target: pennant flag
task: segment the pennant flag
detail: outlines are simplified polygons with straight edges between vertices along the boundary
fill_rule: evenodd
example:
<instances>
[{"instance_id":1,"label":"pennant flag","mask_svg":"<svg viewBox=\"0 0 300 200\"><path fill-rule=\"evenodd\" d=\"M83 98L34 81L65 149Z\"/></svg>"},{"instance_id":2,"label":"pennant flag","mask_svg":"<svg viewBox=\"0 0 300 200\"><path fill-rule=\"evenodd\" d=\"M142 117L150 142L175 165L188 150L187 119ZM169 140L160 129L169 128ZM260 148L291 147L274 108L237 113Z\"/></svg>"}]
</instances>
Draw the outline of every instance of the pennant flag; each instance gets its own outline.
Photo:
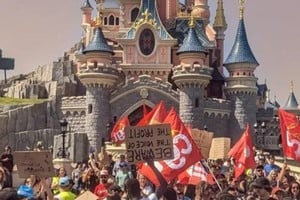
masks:
<instances>
[{"instance_id":1,"label":"pennant flag","mask_svg":"<svg viewBox=\"0 0 300 200\"><path fill-rule=\"evenodd\" d=\"M278 110L281 131L282 145L283 151L286 157L288 157L298 161L300 161L300 125L296 115L285 111L281 109Z\"/></svg>"},{"instance_id":2,"label":"pennant flag","mask_svg":"<svg viewBox=\"0 0 300 200\"><path fill-rule=\"evenodd\" d=\"M179 174L198 161L202 159L202 156L198 149L196 145L189 134L183 123L180 119L174 108L172 108L167 116L163 122L165 124L170 124L171 126L173 140L174 154L174 159L170 160L164 160L155 162L155 165L167 182L169 182L178 176ZM150 168L145 164L140 167L139 172L146 176L150 181L156 185L159 185L159 182L157 178L154 174L151 168Z\"/></svg>"},{"instance_id":3,"label":"pennant flag","mask_svg":"<svg viewBox=\"0 0 300 200\"><path fill-rule=\"evenodd\" d=\"M124 128L128 126L130 126L130 124L129 120L127 116L125 116L123 117L117 121L113 128L112 132L111 133L111 139L113 142L114 143L118 145L125 141L125 135Z\"/></svg>"},{"instance_id":4,"label":"pennant flag","mask_svg":"<svg viewBox=\"0 0 300 200\"><path fill-rule=\"evenodd\" d=\"M137 125L138 126L149 125L158 124L162 123L165 118L167 115L167 111L165 105L163 101L160 101L154 108L141 119Z\"/></svg>"},{"instance_id":5,"label":"pennant flag","mask_svg":"<svg viewBox=\"0 0 300 200\"><path fill-rule=\"evenodd\" d=\"M228 156L233 157L235 160L236 167L235 168L235 176L236 178L243 174L246 169L250 168L254 168L256 164L255 165L254 155L253 144L250 131L250 127L247 123L246 129L242 136L237 143L233 146L231 150L229 151Z\"/></svg>"},{"instance_id":6,"label":"pennant flag","mask_svg":"<svg viewBox=\"0 0 300 200\"><path fill-rule=\"evenodd\" d=\"M208 176L208 172L206 171L204 167L200 161L198 161L198 162L193 165L192 165L186 170L180 174L179 174L178 178L178 182L182 184L198 185L201 181L205 181L206 182L208 181L207 176Z\"/></svg>"}]
</instances>

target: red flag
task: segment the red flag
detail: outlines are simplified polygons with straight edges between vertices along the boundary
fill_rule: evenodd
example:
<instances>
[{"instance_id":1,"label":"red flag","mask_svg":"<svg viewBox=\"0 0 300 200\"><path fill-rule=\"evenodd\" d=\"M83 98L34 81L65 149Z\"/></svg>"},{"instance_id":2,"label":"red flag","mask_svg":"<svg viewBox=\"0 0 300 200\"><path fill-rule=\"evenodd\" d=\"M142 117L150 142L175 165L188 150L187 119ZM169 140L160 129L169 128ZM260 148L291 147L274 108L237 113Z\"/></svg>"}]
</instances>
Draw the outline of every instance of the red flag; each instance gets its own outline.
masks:
<instances>
[{"instance_id":1,"label":"red flag","mask_svg":"<svg viewBox=\"0 0 300 200\"><path fill-rule=\"evenodd\" d=\"M169 182L176 177L182 172L192 165L198 161L202 159L202 156L193 140L192 139L184 125L180 119L174 108L172 108L166 118L163 122L165 124L170 124L171 126L173 140L174 150L174 159L170 160L164 160L155 162L155 165L161 173L168 183ZM152 171L147 165L143 165L139 171L152 181L155 185L159 185L159 181Z\"/></svg>"},{"instance_id":2,"label":"red flag","mask_svg":"<svg viewBox=\"0 0 300 200\"><path fill-rule=\"evenodd\" d=\"M179 174L178 178L178 182L182 184L186 184L197 185L202 181L208 182L207 176L208 174L200 161L192 165L186 170L180 174Z\"/></svg>"},{"instance_id":3,"label":"red flag","mask_svg":"<svg viewBox=\"0 0 300 200\"><path fill-rule=\"evenodd\" d=\"M236 167L235 168L235 176L236 178L240 176L246 169L250 168L254 168L256 164L255 165L254 155L253 144L250 132L250 128L249 124L247 124L246 129L239 141L235 144L229 152L228 155L234 158L235 160Z\"/></svg>"},{"instance_id":4,"label":"red flag","mask_svg":"<svg viewBox=\"0 0 300 200\"><path fill-rule=\"evenodd\" d=\"M114 126L112 131L111 134L111 138L114 143L119 145L120 144L125 141L125 135L124 128L130 125L130 124L129 120L127 116L124 116L124 117L118 120Z\"/></svg>"},{"instance_id":5,"label":"red flag","mask_svg":"<svg viewBox=\"0 0 300 200\"><path fill-rule=\"evenodd\" d=\"M279 115L280 125L281 130L282 146L285 156L291 158L295 160L300 161L300 126L299 121L295 115L291 113L285 111L281 109L278 110Z\"/></svg>"},{"instance_id":6,"label":"red flag","mask_svg":"<svg viewBox=\"0 0 300 200\"><path fill-rule=\"evenodd\" d=\"M137 125L138 126L149 125L153 124L157 124L162 123L165 118L167 115L167 113L165 105L163 101L160 101L154 108L141 119Z\"/></svg>"}]
</instances>

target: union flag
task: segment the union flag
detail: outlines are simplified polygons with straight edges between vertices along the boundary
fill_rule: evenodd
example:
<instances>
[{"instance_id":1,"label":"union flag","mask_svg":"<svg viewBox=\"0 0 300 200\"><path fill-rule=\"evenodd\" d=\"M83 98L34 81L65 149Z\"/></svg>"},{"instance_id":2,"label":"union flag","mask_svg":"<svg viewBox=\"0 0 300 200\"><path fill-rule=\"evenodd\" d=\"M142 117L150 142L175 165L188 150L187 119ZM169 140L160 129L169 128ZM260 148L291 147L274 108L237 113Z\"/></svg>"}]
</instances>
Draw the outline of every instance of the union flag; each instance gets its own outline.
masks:
<instances>
[{"instance_id":1,"label":"union flag","mask_svg":"<svg viewBox=\"0 0 300 200\"><path fill-rule=\"evenodd\" d=\"M195 163L202 159L202 156L196 145L189 134L183 123L180 119L174 108L172 108L163 122L165 124L170 124L172 133L173 141L174 155L174 159L170 160L155 161L155 165L167 182L171 181L175 178L182 172ZM146 176L150 181L156 185L159 185L159 182L157 178L154 174L151 168L144 163L139 170L139 172Z\"/></svg>"},{"instance_id":2,"label":"union flag","mask_svg":"<svg viewBox=\"0 0 300 200\"><path fill-rule=\"evenodd\" d=\"M125 117L120 118L116 123L113 128L113 129L111 133L111 139L115 144L119 145L125 141L125 135L124 128L128 126L130 126L130 124L129 120L127 116L123 116Z\"/></svg>"},{"instance_id":3,"label":"union flag","mask_svg":"<svg viewBox=\"0 0 300 200\"><path fill-rule=\"evenodd\" d=\"M284 155L295 160L300 161L300 125L296 115L283 110L284 109L279 109L278 111L280 123L281 133L282 145Z\"/></svg>"},{"instance_id":4,"label":"union flag","mask_svg":"<svg viewBox=\"0 0 300 200\"><path fill-rule=\"evenodd\" d=\"M253 145L250 128L249 124L247 124L245 132L243 134L239 140L232 148L227 155L234 158L236 167L235 168L235 176L236 178L243 174L246 169L250 168L254 168L256 164L254 158L254 152Z\"/></svg>"}]
</instances>

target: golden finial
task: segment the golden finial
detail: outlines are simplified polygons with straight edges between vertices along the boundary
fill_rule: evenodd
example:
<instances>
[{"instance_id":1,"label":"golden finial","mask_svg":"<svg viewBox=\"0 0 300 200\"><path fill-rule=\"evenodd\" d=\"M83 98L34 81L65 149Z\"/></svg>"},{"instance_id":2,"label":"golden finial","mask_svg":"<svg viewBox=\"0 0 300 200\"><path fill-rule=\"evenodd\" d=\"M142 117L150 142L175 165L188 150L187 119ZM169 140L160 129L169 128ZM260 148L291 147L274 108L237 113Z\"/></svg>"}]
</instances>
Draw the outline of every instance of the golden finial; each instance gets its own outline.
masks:
<instances>
[{"instance_id":1,"label":"golden finial","mask_svg":"<svg viewBox=\"0 0 300 200\"><path fill-rule=\"evenodd\" d=\"M245 4L246 0L239 0L239 5L240 15L240 19L243 19L244 17Z\"/></svg>"},{"instance_id":2,"label":"golden finial","mask_svg":"<svg viewBox=\"0 0 300 200\"><path fill-rule=\"evenodd\" d=\"M143 15L146 22L150 21L149 20L149 16L150 18L151 14L147 8L144 13L141 15Z\"/></svg>"},{"instance_id":3,"label":"golden finial","mask_svg":"<svg viewBox=\"0 0 300 200\"><path fill-rule=\"evenodd\" d=\"M101 27L102 23L102 14L100 12L99 10L96 18L96 27Z\"/></svg>"},{"instance_id":4,"label":"golden finial","mask_svg":"<svg viewBox=\"0 0 300 200\"><path fill-rule=\"evenodd\" d=\"M293 81L291 81L291 92L293 92L293 88L294 86Z\"/></svg>"},{"instance_id":5,"label":"golden finial","mask_svg":"<svg viewBox=\"0 0 300 200\"><path fill-rule=\"evenodd\" d=\"M190 28L194 28L195 27L195 23L194 16L190 15L189 26Z\"/></svg>"}]
</instances>

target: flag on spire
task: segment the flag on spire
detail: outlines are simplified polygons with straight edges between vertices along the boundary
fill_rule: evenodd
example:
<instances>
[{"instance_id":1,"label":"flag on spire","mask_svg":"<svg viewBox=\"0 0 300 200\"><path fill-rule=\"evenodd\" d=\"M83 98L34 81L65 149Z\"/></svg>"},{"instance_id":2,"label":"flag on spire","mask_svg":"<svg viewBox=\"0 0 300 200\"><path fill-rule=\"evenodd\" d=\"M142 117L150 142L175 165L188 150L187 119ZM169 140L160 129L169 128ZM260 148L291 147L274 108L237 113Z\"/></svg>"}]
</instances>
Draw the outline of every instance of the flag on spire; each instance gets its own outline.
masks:
<instances>
[{"instance_id":1,"label":"flag on spire","mask_svg":"<svg viewBox=\"0 0 300 200\"><path fill-rule=\"evenodd\" d=\"M247 124L246 129L242 136L237 143L233 146L231 150L229 151L228 156L233 157L235 160L236 167L235 168L235 176L236 178L240 176L246 169L250 168L254 168L256 164L255 165L254 154L253 143L252 141L250 128L249 124Z\"/></svg>"},{"instance_id":2,"label":"flag on spire","mask_svg":"<svg viewBox=\"0 0 300 200\"><path fill-rule=\"evenodd\" d=\"M283 152L285 156L291 158L295 160L300 161L300 125L296 115L285 111L283 109L279 109L278 111L280 123L281 132L282 144Z\"/></svg>"}]
</instances>

